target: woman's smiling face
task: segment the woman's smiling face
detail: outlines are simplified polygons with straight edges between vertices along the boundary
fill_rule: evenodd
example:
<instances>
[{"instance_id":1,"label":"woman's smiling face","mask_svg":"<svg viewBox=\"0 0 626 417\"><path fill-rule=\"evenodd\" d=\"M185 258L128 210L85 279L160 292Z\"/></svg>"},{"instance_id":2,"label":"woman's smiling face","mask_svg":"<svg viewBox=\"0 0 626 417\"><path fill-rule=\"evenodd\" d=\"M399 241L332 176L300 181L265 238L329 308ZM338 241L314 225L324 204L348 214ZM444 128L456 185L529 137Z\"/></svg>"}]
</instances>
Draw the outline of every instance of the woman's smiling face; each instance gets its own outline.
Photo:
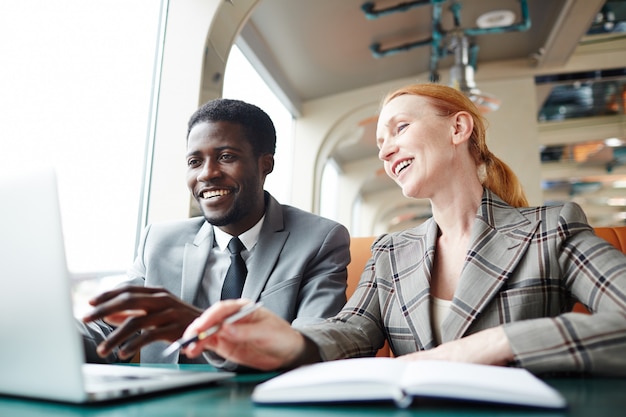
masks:
<instances>
[{"instance_id":1,"label":"woman's smiling face","mask_svg":"<svg viewBox=\"0 0 626 417\"><path fill-rule=\"evenodd\" d=\"M416 198L431 198L433 192L445 185L447 174L454 162L455 148L452 140L454 125L451 117L438 116L435 109L425 97L405 94L394 98L383 107L379 116L377 128L377 143L379 150L379 158L383 161L385 172L402 188L404 196Z\"/></svg>"}]
</instances>

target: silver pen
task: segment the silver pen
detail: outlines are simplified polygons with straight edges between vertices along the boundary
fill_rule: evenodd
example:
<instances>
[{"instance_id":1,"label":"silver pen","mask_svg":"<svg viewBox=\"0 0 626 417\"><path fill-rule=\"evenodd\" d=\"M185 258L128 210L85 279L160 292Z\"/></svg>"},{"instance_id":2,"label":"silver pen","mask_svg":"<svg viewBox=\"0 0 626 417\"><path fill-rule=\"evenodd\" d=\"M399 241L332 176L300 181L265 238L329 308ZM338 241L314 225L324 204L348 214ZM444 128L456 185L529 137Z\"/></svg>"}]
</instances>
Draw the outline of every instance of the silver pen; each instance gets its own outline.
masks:
<instances>
[{"instance_id":1,"label":"silver pen","mask_svg":"<svg viewBox=\"0 0 626 417\"><path fill-rule=\"evenodd\" d=\"M168 356L180 349L187 346L192 343L203 339L217 332L221 327L225 323L229 324L237 321L250 314L262 306L262 302L252 303L252 302L245 305L236 312L225 319L220 323L216 324L192 337L185 338L181 338L171 344L163 351L162 356Z\"/></svg>"}]
</instances>

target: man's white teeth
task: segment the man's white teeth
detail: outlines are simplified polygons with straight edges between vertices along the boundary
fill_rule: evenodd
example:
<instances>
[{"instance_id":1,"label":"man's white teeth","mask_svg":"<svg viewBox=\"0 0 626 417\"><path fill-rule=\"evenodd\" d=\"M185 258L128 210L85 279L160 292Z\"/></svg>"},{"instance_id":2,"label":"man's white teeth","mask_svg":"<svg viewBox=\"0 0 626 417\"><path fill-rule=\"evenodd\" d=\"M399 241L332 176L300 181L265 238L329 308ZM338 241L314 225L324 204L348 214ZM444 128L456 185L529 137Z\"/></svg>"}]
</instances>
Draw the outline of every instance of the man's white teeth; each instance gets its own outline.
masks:
<instances>
[{"instance_id":1,"label":"man's white teeth","mask_svg":"<svg viewBox=\"0 0 626 417\"><path fill-rule=\"evenodd\" d=\"M397 176L398 176L401 171L408 166L413 162L413 159L409 160L407 160L403 161L396 166L394 174Z\"/></svg>"},{"instance_id":2,"label":"man's white teeth","mask_svg":"<svg viewBox=\"0 0 626 417\"><path fill-rule=\"evenodd\" d=\"M226 195L230 193L230 191L226 190L213 190L211 191L205 191L203 194L203 198L207 199L209 198L221 196Z\"/></svg>"}]
</instances>

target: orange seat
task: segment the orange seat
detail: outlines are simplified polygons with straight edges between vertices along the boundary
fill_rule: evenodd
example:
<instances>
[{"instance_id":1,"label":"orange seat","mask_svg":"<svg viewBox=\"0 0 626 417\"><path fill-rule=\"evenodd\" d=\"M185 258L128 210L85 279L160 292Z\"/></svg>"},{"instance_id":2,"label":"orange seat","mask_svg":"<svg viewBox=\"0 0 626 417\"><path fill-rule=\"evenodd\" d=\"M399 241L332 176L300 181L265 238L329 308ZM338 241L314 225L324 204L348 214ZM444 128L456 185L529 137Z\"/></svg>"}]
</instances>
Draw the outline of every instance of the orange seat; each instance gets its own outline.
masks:
<instances>
[{"instance_id":1,"label":"orange seat","mask_svg":"<svg viewBox=\"0 0 626 417\"><path fill-rule=\"evenodd\" d=\"M357 287L361 275L367 262L371 256L370 247L376 237L355 237L351 238L350 251L351 257L351 261L347 268L348 272L347 288L346 294L349 299ZM626 226L620 226L618 227L600 227L594 229L597 235L603 238L626 254ZM385 346L379 350L377 356L390 356L391 354L388 344L385 342ZM584 312L589 312L579 303L575 306L573 311Z\"/></svg>"}]
</instances>

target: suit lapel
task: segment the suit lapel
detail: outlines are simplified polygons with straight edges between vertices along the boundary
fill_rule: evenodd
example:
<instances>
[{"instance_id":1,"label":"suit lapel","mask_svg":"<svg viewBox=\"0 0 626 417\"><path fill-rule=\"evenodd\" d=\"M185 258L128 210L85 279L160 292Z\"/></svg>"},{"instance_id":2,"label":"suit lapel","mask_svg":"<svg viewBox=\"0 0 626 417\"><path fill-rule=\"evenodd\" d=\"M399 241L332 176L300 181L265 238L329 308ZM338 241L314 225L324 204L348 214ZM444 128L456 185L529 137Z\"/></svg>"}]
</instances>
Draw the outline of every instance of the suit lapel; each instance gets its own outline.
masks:
<instances>
[{"instance_id":1,"label":"suit lapel","mask_svg":"<svg viewBox=\"0 0 626 417\"><path fill-rule=\"evenodd\" d=\"M259 237L254 254L252 258L248 269L248 273L242 293L242 297L252 300L258 299L278 259L289 233L285 231L272 233L271 237L262 232Z\"/></svg>"},{"instance_id":2,"label":"suit lapel","mask_svg":"<svg viewBox=\"0 0 626 417\"><path fill-rule=\"evenodd\" d=\"M479 316L507 280L526 251L539 222L530 222L516 210L511 208L487 190L472 229L472 236L466 259L452 303L451 310L442 324L442 342L462 337L470 326Z\"/></svg>"},{"instance_id":3,"label":"suit lapel","mask_svg":"<svg viewBox=\"0 0 626 417\"><path fill-rule=\"evenodd\" d=\"M282 208L277 201L266 193L266 211L265 218L253 255L250 259L248 273L242 293L242 297L252 300L257 300L266 284L285 244L290 232L284 230L284 226Z\"/></svg>"},{"instance_id":4,"label":"suit lapel","mask_svg":"<svg viewBox=\"0 0 626 417\"><path fill-rule=\"evenodd\" d=\"M186 242L183 258L181 292L181 299L186 302L193 303L201 282L208 257L214 241L213 228L205 221L191 244Z\"/></svg>"}]
</instances>

